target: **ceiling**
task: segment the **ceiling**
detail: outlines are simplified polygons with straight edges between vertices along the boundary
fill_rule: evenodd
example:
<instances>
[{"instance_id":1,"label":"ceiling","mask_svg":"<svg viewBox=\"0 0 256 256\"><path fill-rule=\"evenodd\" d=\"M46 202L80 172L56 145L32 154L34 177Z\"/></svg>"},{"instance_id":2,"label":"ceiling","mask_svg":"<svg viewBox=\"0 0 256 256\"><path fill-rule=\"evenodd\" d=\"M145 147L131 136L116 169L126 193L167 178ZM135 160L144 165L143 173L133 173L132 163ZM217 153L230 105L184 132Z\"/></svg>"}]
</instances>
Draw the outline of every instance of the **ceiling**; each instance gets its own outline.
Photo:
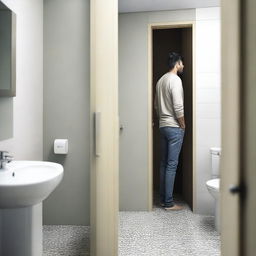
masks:
<instances>
[{"instance_id":1,"label":"ceiling","mask_svg":"<svg viewBox=\"0 0 256 256\"><path fill-rule=\"evenodd\" d=\"M220 0L119 0L119 13L134 12L152 11L169 10L185 9L194 8L213 7L220 6Z\"/></svg>"}]
</instances>

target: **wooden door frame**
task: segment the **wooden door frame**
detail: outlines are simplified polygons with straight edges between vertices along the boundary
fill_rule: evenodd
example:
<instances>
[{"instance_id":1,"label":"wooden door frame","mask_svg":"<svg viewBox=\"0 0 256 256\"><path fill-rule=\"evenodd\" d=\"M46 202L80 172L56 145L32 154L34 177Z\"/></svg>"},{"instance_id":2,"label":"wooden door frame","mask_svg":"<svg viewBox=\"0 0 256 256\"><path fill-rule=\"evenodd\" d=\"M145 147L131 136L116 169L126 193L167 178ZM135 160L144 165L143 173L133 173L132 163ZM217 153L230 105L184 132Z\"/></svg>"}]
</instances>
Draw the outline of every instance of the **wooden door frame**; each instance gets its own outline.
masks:
<instances>
[{"instance_id":1,"label":"wooden door frame","mask_svg":"<svg viewBox=\"0 0 256 256\"><path fill-rule=\"evenodd\" d=\"M153 29L164 29L185 28L192 27L192 62L193 70L192 74L193 78L192 82L193 92L192 100L193 108L193 112L192 116L193 122L193 147L192 145L193 163L192 169L193 175L193 207L192 212L196 207L196 173L193 171L196 170L196 118L195 120L196 112L196 86L195 54L195 21L185 21L181 22L172 22L156 23L152 23L148 24L148 210L152 212L153 206L153 133L152 124L153 120L152 109L152 94L153 72Z\"/></svg>"}]
</instances>

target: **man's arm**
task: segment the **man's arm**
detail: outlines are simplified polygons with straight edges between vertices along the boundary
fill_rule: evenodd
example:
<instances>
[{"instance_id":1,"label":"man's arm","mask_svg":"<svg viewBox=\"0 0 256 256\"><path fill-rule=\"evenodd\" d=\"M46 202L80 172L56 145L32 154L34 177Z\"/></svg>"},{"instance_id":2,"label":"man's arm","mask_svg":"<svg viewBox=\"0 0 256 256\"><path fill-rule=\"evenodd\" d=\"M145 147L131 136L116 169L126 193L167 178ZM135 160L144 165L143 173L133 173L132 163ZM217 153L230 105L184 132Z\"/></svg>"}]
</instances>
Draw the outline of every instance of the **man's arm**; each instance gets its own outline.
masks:
<instances>
[{"instance_id":1,"label":"man's arm","mask_svg":"<svg viewBox=\"0 0 256 256\"><path fill-rule=\"evenodd\" d=\"M173 85L172 92L173 107L174 107L175 114L181 128L184 129L185 129L185 125L184 110L183 89L181 80L177 80L177 82Z\"/></svg>"}]
</instances>

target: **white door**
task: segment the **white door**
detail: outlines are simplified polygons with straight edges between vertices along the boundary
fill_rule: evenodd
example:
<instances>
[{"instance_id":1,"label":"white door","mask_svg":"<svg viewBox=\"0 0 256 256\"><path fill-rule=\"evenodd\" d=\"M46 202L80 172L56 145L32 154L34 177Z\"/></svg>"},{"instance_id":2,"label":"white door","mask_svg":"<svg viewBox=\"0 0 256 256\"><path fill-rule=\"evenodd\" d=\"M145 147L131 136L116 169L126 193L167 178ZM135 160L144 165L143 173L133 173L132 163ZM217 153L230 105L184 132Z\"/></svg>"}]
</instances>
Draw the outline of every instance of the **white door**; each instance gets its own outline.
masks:
<instances>
[{"instance_id":1,"label":"white door","mask_svg":"<svg viewBox=\"0 0 256 256\"><path fill-rule=\"evenodd\" d=\"M241 247L242 245L241 255L246 256L252 256L256 255L256 223L255 219L256 207L256 135L256 99L255 101L256 93L256 53L255 49L256 43L256 31L255 27L256 23L256 0L246 0L242 2L243 6L242 8L243 16L242 14L243 36L241 37L243 40L243 46L242 50L243 52L242 67L241 71L242 75L242 83L241 85L243 89L242 98L243 103L242 112L242 122L243 126L242 131L242 165L243 169L242 176L244 188L246 188L245 194L241 199L242 202L241 207L241 230Z\"/></svg>"},{"instance_id":2,"label":"white door","mask_svg":"<svg viewBox=\"0 0 256 256\"><path fill-rule=\"evenodd\" d=\"M91 3L91 96L91 193L91 214L90 218L91 226L91 256L114 256L118 255L118 143L119 130L118 123L118 37L118 0L93 0Z\"/></svg>"},{"instance_id":3,"label":"white door","mask_svg":"<svg viewBox=\"0 0 256 256\"><path fill-rule=\"evenodd\" d=\"M240 55L241 50L240 41L240 0L222 0L222 86L222 144L221 167L221 245L222 256L236 256L240 255L240 215L239 211L240 207L240 198L239 193L232 194L230 191L230 186L238 186L240 183L240 126L241 119L240 112L241 105L240 96L240 66L241 62Z\"/></svg>"}]
</instances>

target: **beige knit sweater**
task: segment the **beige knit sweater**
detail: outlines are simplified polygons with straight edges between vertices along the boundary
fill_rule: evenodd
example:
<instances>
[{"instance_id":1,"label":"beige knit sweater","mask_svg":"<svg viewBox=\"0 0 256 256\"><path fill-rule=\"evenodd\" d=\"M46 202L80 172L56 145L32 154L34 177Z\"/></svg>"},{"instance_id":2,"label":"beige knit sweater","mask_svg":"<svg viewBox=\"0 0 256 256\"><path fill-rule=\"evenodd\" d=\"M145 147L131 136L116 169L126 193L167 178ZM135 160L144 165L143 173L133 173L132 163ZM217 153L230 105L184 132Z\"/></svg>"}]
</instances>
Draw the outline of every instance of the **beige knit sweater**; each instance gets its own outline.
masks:
<instances>
[{"instance_id":1,"label":"beige knit sweater","mask_svg":"<svg viewBox=\"0 0 256 256\"><path fill-rule=\"evenodd\" d=\"M179 76L175 74L168 72L159 79L156 86L156 95L155 99L154 104L157 114L159 118L159 127L163 127L167 126L174 127L178 127L180 126L177 118L184 116L184 96L183 91L182 82Z\"/></svg>"}]
</instances>

